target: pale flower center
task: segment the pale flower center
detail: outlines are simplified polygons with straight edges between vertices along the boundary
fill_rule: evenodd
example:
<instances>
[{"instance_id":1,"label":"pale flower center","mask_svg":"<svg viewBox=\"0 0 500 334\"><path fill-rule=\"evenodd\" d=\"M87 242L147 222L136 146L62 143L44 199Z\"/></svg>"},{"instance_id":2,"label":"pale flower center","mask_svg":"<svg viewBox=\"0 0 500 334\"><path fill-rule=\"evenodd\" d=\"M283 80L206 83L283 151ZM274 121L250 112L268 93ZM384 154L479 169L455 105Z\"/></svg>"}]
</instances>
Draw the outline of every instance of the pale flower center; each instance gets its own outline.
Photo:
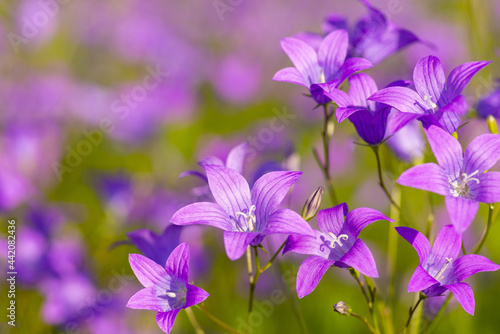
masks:
<instances>
[{"instance_id":1,"label":"pale flower center","mask_svg":"<svg viewBox=\"0 0 500 334\"><path fill-rule=\"evenodd\" d=\"M434 275L434 278L438 281L439 281L444 277L442 276L447 267L449 266L453 259L454 258L450 258L446 257L446 263L444 264L436 275Z\"/></svg>"},{"instance_id":2,"label":"pale flower center","mask_svg":"<svg viewBox=\"0 0 500 334\"><path fill-rule=\"evenodd\" d=\"M336 242L340 247L344 246L342 244L342 240L348 240L348 235L344 234L342 234L338 235L338 237L333 234L332 232L328 232L328 234L332 239L330 242L330 246L332 249L336 247L335 246Z\"/></svg>"},{"instance_id":3,"label":"pale flower center","mask_svg":"<svg viewBox=\"0 0 500 334\"><path fill-rule=\"evenodd\" d=\"M243 216L245 220L248 227L248 232L253 232L256 226L256 217L254 212L257 206L253 205L249 208L249 209L248 213L241 212L237 212L234 214L238 217L239 216ZM245 232L240 228L239 227L240 231Z\"/></svg>"},{"instance_id":4,"label":"pale flower center","mask_svg":"<svg viewBox=\"0 0 500 334\"><path fill-rule=\"evenodd\" d=\"M478 184L480 183L479 179L478 179L474 177L477 173L478 175L479 170L477 170L471 174L461 173L460 178L454 181L449 181L449 183L451 187L450 191L452 196L457 197L461 196L465 196L469 197L469 193L468 195L469 189L468 182L474 181Z\"/></svg>"},{"instance_id":5,"label":"pale flower center","mask_svg":"<svg viewBox=\"0 0 500 334\"><path fill-rule=\"evenodd\" d=\"M437 104L432 101L432 96L425 95L423 98L424 101L428 102L431 107L435 112L438 107Z\"/></svg>"}]
</instances>

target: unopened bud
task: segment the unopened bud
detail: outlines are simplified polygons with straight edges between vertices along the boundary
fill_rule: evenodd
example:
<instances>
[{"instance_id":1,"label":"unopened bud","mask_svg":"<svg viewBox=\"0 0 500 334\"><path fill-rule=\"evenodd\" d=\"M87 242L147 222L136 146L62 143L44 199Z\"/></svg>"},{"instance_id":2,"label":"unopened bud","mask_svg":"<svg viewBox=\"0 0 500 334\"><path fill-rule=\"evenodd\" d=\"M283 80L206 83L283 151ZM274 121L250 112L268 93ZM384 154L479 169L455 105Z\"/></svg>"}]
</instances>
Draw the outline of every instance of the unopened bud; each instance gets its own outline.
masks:
<instances>
[{"instance_id":1,"label":"unopened bud","mask_svg":"<svg viewBox=\"0 0 500 334\"><path fill-rule=\"evenodd\" d=\"M314 191L306 201L302 211L302 216L307 222L311 219L316 215L319 210L321 204L322 196L324 191L323 187L320 186Z\"/></svg>"},{"instance_id":2,"label":"unopened bud","mask_svg":"<svg viewBox=\"0 0 500 334\"><path fill-rule=\"evenodd\" d=\"M487 123L489 130L492 134L498 134L498 127L496 119L491 115L490 114L487 118Z\"/></svg>"},{"instance_id":3,"label":"unopened bud","mask_svg":"<svg viewBox=\"0 0 500 334\"><path fill-rule=\"evenodd\" d=\"M330 121L329 121L327 125L327 135L331 137L333 136L335 127L334 124L334 122Z\"/></svg>"},{"instance_id":4,"label":"unopened bud","mask_svg":"<svg viewBox=\"0 0 500 334\"><path fill-rule=\"evenodd\" d=\"M334 311L340 314L348 316L350 315L352 311L350 307L344 302L343 301L339 301L338 303L333 305Z\"/></svg>"}]
</instances>

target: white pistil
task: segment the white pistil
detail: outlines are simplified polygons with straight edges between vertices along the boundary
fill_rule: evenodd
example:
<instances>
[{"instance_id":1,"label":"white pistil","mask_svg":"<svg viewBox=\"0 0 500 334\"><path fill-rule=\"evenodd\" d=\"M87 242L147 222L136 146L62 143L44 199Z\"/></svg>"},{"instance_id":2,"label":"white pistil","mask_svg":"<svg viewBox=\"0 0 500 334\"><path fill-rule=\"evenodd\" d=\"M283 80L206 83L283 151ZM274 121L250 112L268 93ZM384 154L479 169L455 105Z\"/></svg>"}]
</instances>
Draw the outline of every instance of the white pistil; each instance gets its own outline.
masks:
<instances>
[{"instance_id":1,"label":"white pistil","mask_svg":"<svg viewBox=\"0 0 500 334\"><path fill-rule=\"evenodd\" d=\"M436 280L440 281L443 277L442 275L446 269L452 261L454 259L446 257L447 262L442 266L440 270L434 277Z\"/></svg>"},{"instance_id":2,"label":"white pistil","mask_svg":"<svg viewBox=\"0 0 500 334\"><path fill-rule=\"evenodd\" d=\"M432 101L432 96L425 95L423 98L423 100L429 103L433 110L435 110L439 107Z\"/></svg>"},{"instance_id":3,"label":"white pistil","mask_svg":"<svg viewBox=\"0 0 500 334\"><path fill-rule=\"evenodd\" d=\"M341 248L342 246L342 240L348 240L348 235L344 234L340 234L338 237L333 234L332 232L328 232L328 234L332 239L330 243L330 247L333 248L335 248L335 243L337 243Z\"/></svg>"},{"instance_id":4,"label":"white pistil","mask_svg":"<svg viewBox=\"0 0 500 334\"><path fill-rule=\"evenodd\" d=\"M173 292L167 292L164 294L168 297L172 298L176 298L177 296L177 294Z\"/></svg>"},{"instance_id":5,"label":"white pistil","mask_svg":"<svg viewBox=\"0 0 500 334\"><path fill-rule=\"evenodd\" d=\"M321 70L319 79L319 83L324 83L326 82L325 75L323 70Z\"/></svg>"},{"instance_id":6,"label":"white pistil","mask_svg":"<svg viewBox=\"0 0 500 334\"><path fill-rule=\"evenodd\" d=\"M477 173L478 175L479 170L477 170L469 175L465 174L467 173L462 173L460 176L460 180L456 180L452 182L450 180L449 184L450 184L452 188L451 191L452 196L457 197L461 196L459 195L464 195L468 196L468 192L469 188L468 186L468 182L473 181L474 181L478 184L480 183L479 179L474 177Z\"/></svg>"},{"instance_id":7,"label":"white pistil","mask_svg":"<svg viewBox=\"0 0 500 334\"><path fill-rule=\"evenodd\" d=\"M248 214L247 214L243 212L236 212L235 216L240 216L240 215L244 217L248 226L248 231L253 232L256 226L256 218L254 212L256 208L255 205L252 205L249 209Z\"/></svg>"}]
</instances>

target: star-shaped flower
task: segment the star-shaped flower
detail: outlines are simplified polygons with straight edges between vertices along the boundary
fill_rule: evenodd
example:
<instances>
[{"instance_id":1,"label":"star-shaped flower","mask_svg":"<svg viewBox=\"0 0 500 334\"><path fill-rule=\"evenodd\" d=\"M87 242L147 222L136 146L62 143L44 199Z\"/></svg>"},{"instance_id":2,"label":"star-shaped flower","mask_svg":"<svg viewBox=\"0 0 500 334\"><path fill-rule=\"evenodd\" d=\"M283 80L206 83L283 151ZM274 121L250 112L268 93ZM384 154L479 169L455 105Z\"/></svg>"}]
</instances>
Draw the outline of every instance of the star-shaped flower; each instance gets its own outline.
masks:
<instances>
[{"instance_id":1,"label":"star-shaped flower","mask_svg":"<svg viewBox=\"0 0 500 334\"><path fill-rule=\"evenodd\" d=\"M188 283L188 277L189 247L187 243L183 243L176 247L169 256L166 262L165 268L144 256L137 254L129 254L129 260L130 264L137 278L145 288L136 293L128 302L127 307L135 309L144 309L157 311L156 320L159 326L164 332L169 333L174 323L176 317L180 309L189 307L202 302L210 295L202 289Z\"/></svg>"},{"instance_id":2,"label":"star-shaped flower","mask_svg":"<svg viewBox=\"0 0 500 334\"><path fill-rule=\"evenodd\" d=\"M479 202L486 203L500 202L500 172L485 172L497 163L500 156L500 135L488 134L481 135L472 140L463 154L461 146L457 139L438 127L433 125L425 130L429 143L438 163L427 163L415 166L403 172L396 182L402 185L434 192L444 196L447 210L453 224L459 234L467 229L476 215L479 208Z\"/></svg>"},{"instance_id":3,"label":"star-shaped flower","mask_svg":"<svg viewBox=\"0 0 500 334\"><path fill-rule=\"evenodd\" d=\"M317 217L319 231L314 230L314 236L300 235L290 235L282 253L290 251L302 254L314 255L305 260L298 270L296 286L298 297L301 298L311 293L316 287L327 270L332 266L343 268L353 268L365 275L371 277L378 277L376 264L372 254L364 242L358 238L359 233L368 225L378 220L384 220L393 221L374 209L366 208L358 208L348 212L348 205L344 203L332 208L319 211Z\"/></svg>"},{"instance_id":4,"label":"star-shaped flower","mask_svg":"<svg viewBox=\"0 0 500 334\"><path fill-rule=\"evenodd\" d=\"M368 60L361 58L350 58L346 60L349 43L349 39L347 31L343 30L336 30L327 35L322 41L317 51L307 43L300 39L292 37L285 38L281 40L281 44L282 48L289 57L295 67L284 68L276 73L273 80L282 81L298 84L309 88L312 96L318 104L325 104L332 101L323 94L323 89L320 84L326 84L330 87L337 87L347 78L356 72L374 67Z\"/></svg>"},{"instance_id":5,"label":"star-shaped flower","mask_svg":"<svg viewBox=\"0 0 500 334\"><path fill-rule=\"evenodd\" d=\"M500 266L492 262L488 259L480 255L471 254L462 256L459 256L462 240L462 235L456 232L452 225L447 225L440 230L434 243L432 249L428 240L423 234L411 228L405 227L395 227L398 233L415 248L419 258L420 265L418 265L409 282L408 288L408 292L416 292L421 291L428 297L441 296L446 290L450 290L466 312L473 315L475 306L473 291L470 286L462 281L478 272L499 270Z\"/></svg>"},{"instance_id":6,"label":"star-shaped flower","mask_svg":"<svg viewBox=\"0 0 500 334\"><path fill-rule=\"evenodd\" d=\"M369 100L387 104L403 113L397 116L401 117L400 121L403 125L413 119L419 119L428 123L438 124L450 133L455 132L459 126L460 122L459 116L467 111L467 102L461 94L469 82L477 72L490 63L489 61L469 62L456 67L446 79L442 65L439 59L434 56L428 56L418 62L413 73L413 78L416 91L405 87L390 87L382 89L371 96Z\"/></svg>"},{"instance_id":7,"label":"star-shaped flower","mask_svg":"<svg viewBox=\"0 0 500 334\"><path fill-rule=\"evenodd\" d=\"M175 213L171 220L172 224L181 225L200 224L213 226L224 230L224 242L227 255L232 261L241 257L249 245L258 246L266 235L276 233L291 234L301 234L312 235L313 230L301 216L289 209L279 209L278 207L289 190L302 173L298 172L271 172L264 175L256 181L251 191L247 181L237 172L233 169L216 165L206 165L205 168L210 188L216 203L202 202L191 204L181 209Z\"/></svg>"}]
</instances>

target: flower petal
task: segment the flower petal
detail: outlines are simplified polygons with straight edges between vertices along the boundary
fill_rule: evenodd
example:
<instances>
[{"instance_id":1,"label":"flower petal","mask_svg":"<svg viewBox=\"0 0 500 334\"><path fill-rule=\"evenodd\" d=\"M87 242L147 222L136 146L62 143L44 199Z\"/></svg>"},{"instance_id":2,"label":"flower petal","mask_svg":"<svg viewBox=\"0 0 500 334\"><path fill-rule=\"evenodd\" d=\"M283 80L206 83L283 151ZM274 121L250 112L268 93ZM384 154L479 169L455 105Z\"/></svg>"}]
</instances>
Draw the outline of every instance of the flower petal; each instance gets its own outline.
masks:
<instances>
[{"instance_id":1,"label":"flower petal","mask_svg":"<svg viewBox=\"0 0 500 334\"><path fill-rule=\"evenodd\" d=\"M262 231L264 228L269 217L276 209L296 181L301 176L302 172L276 171L265 174L257 180L253 186L251 194L252 203L256 206L255 213L256 217L257 231Z\"/></svg>"},{"instance_id":2,"label":"flower petal","mask_svg":"<svg viewBox=\"0 0 500 334\"><path fill-rule=\"evenodd\" d=\"M346 218L345 223L353 236L357 237L362 230L367 226L376 221L381 220L386 220L390 222L394 222L394 220L390 219L380 212L374 209L368 208L357 208L353 210L348 213Z\"/></svg>"},{"instance_id":3,"label":"flower petal","mask_svg":"<svg viewBox=\"0 0 500 334\"><path fill-rule=\"evenodd\" d=\"M205 166L210 165L224 166L224 164L222 160L217 157L212 156L208 156L208 157L202 159L197 163L203 168L205 168Z\"/></svg>"},{"instance_id":4,"label":"flower petal","mask_svg":"<svg viewBox=\"0 0 500 334\"><path fill-rule=\"evenodd\" d=\"M319 79L321 70L318 64L318 58L315 50L305 42L295 38L288 37L281 40L281 47L288 56L303 78L308 88L312 83L316 83Z\"/></svg>"},{"instance_id":5,"label":"flower petal","mask_svg":"<svg viewBox=\"0 0 500 334\"><path fill-rule=\"evenodd\" d=\"M434 125L430 125L425 131L428 141L439 165L445 169L445 173L453 177L459 177L461 170L463 161L462 152L462 148L458 140L442 129Z\"/></svg>"},{"instance_id":6,"label":"flower petal","mask_svg":"<svg viewBox=\"0 0 500 334\"><path fill-rule=\"evenodd\" d=\"M204 181L208 183L208 181L205 174L195 170L188 170L179 174L179 178L183 178L187 176L192 176L197 177Z\"/></svg>"},{"instance_id":7,"label":"flower petal","mask_svg":"<svg viewBox=\"0 0 500 334\"><path fill-rule=\"evenodd\" d=\"M328 34L324 39L320 46L318 53L318 62L321 68L323 68L325 79L327 82L337 78L337 73L344 62L346 58L349 41L349 39L347 31L339 29Z\"/></svg>"},{"instance_id":8,"label":"flower petal","mask_svg":"<svg viewBox=\"0 0 500 334\"><path fill-rule=\"evenodd\" d=\"M424 290L430 287L435 284L439 284L439 282L433 277L420 265L418 265L411 278L408 285L408 292L415 292Z\"/></svg>"},{"instance_id":9,"label":"flower petal","mask_svg":"<svg viewBox=\"0 0 500 334\"><path fill-rule=\"evenodd\" d=\"M364 111L369 112L365 108L355 107L347 107L349 108L338 107L336 110L336 114L337 122L339 122L339 123L343 121L347 118L358 112Z\"/></svg>"},{"instance_id":10,"label":"flower petal","mask_svg":"<svg viewBox=\"0 0 500 334\"><path fill-rule=\"evenodd\" d=\"M369 110L361 110L349 116L349 119L353 124L359 136L367 143L371 145L377 145L381 143L385 137L388 117L391 109L390 107L386 107L376 111L373 115Z\"/></svg>"},{"instance_id":11,"label":"flower petal","mask_svg":"<svg viewBox=\"0 0 500 334\"><path fill-rule=\"evenodd\" d=\"M166 266L165 267L167 274L181 279L184 283L188 283L189 261L190 254L189 251L189 245L186 243L182 243L175 248L169 256L166 262Z\"/></svg>"},{"instance_id":12,"label":"flower petal","mask_svg":"<svg viewBox=\"0 0 500 334\"><path fill-rule=\"evenodd\" d=\"M476 73L484 67L488 65L491 61L480 61L478 62L468 62L461 65L457 67L452 71L448 77L446 84L446 94L449 100L453 100L457 96L461 94L467 85Z\"/></svg>"},{"instance_id":13,"label":"flower petal","mask_svg":"<svg viewBox=\"0 0 500 334\"><path fill-rule=\"evenodd\" d=\"M146 288L140 290L131 297L127 303L126 307L134 309L142 309L151 310L159 312L164 312L164 309L160 305L158 298L152 293L150 289Z\"/></svg>"},{"instance_id":14,"label":"flower petal","mask_svg":"<svg viewBox=\"0 0 500 334\"><path fill-rule=\"evenodd\" d=\"M314 230L314 236L302 235L290 235L287 239L285 246L283 250L283 254L284 254L290 251L301 254L316 255L324 258L328 258L328 254L330 253L329 248L322 247L321 239L322 235L321 231Z\"/></svg>"},{"instance_id":15,"label":"flower petal","mask_svg":"<svg viewBox=\"0 0 500 334\"><path fill-rule=\"evenodd\" d=\"M353 104L349 95L343 91L327 84L321 84L320 87L322 87L324 91L324 94L327 96L340 107L344 107L344 108L349 106Z\"/></svg>"},{"instance_id":16,"label":"flower petal","mask_svg":"<svg viewBox=\"0 0 500 334\"><path fill-rule=\"evenodd\" d=\"M453 267L448 279L447 278L447 283L458 283L479 272L490 271L495 271L500 269L499 265L494 263L485 257L480 255L473 254L469 254L460 257L453 262Z\"/></svg>"},{"instance_id":17,"label":"flower petal","mask_svg":"<svg viewBox=\"0 0 500 334\"><path fill-rule=\"evenodd\" d=\"M420 264L424 264L431 252L431 247L429 242L427 238L423 234L416 230L408 227L395 227L396 231L408 242L413 246L416 251L418 255Z\"/></svg>"},{"instance_id":18,"label":"flower petal","mask_svg":"<svg viewBox=\"0 0 500 334\"><path fill-rule=\"evenodd\" d=\"M307 295L311 293L316 287L325 273L334 263L334 261L324 259L320 257L315 256L311 256L304 261L299 268L297 275L296 286L297 294L300 299Z\"/></svg>"},{"instance_id":19,"label":"flower petal","mask_svg":"<svg viewBox=\"0 0 500 334\"><path fill-rule=\"evenodd\" d=\"M177 225L186 225L197 224L208 225L225 230L232 230L232 226L228 215L218 204L207 202L201 202L188 205L178 210L171 219L171 223Z\"/></svg>"},{"instance_id":20,"label":"flower petal","mask_svg":"<svg viewBox=\"0 0 500 334\"><path fill-rule=\"evenodd\" d=\"M480 180L480 184L478 185L477 190L472 197L473 200L485 203L493 203L500 202L500 172L488 172L481 175L477 178Z\"/></svg>"},{"instance_id":21,"label":"flower petal","mask_svg":"<svg viewBox=\"0 0 500 334\"><path fill-rule=\"evenodd\" d=\"M452 225L445 225L439 232L434 242L431 253L427 260L428 270L433 276L438 273L448 261L450 259L455 259L458 257L461 247L462 239L462 235L456 232Z\"/></svg>"},{"instance_id":22,"label":"flower petal","mask_svg":"<svg viewBox=\"0 0 500 334\"><path fill-rule=\"evenodd\" d=\"M431 101L437 105L445 105L440 101L444 88L445 80L446 80L443 68L440 60L436 57L431 55L420 60L416 65L413 74L413 78L416 90L423 99L427 101Z\"/></svg>"},{"instance_id":23,"label":"flower petal","mask_svg":"<svg viewBox=\"0 0 500 334\"><path fill-rule=\"evenodd\" d=\"M142 255L138 254L129 254L129 261L130 265L136 276L143 286L147 288L153 286L158 283L159 279L167 275L166 271L162 266Z\"/></svg>"},{"instance_id":24,"label":"flower petal","mask_svg":"<svg viewBox=\"0 0 500 334\"><path fill-rule=\"evenodd\" d=\"M259 234L254 232L236 232L224 231L224 242L225 248L228 258L232 261L239 259L245 252L247 248L251 243Z\"/></svg>"},{"instance_id":25,"label":"flower petal","mask_svg":"<svg viewBox=\"0 0 500 334\"><path fill-rule=\"evenodd\" d=\"M387 128L387 135L391 135L394 134L413 120L414 120L420 116L418 114L402 112L393 112L389 118Z\"/></svg>"},{"instance_id":26,"label":"flower petal","mask_svg":"<svg viewBox=\"0 0 500 334\"><path fill-rule=\"evenodd\" d=\"M186 302L183 308L191 307L192 306L200 303L204 301L209 295L206 291L194 285L188 284L187 285Z\"/></svg>"},{"instance_id":27,"label":"flower petal","mask_svg":"<svg viewBox=\"0 0 500 334\"><path fill-rule=\"evenodd\" d=\"M386 104L402 112L413 113L422 115L426 114L428 109L427 104L416 92L411 89L404 87L388 87L383 89L382 89L377 92L369 97L368 100Z\"/></svg>"},{"instance_id":28,"label":"flower petal","mask_svg":"<svg viewBox=\"0 0 500 334\"><path fill-rule=\"evenodd\" d=\"M233 148L229 153L226 160L226 167L230 168L236 171L240 174L242 173L245 158L248 152L248 148L249 144L245 142L245 143L240 144Z\"/></svg>"},{"instance_id":29,"label":"flower petal","mask_svg":"<svg viewBox=\"0 0 500 334\"><path fill-rule=\"evenodd\" d=\"M300 215L293 211L288 209L280 209L271 214L262 233L265 235L278 233L285 234L314 235L314 231L311 227Z\"/></svg>"},{"instance_id":30,"label":"flower petal","mask_svg":"<svg viewBox=\"0 0 500 334\"><path fill-rule=\"evenodd\" d=\"M275 74L272 80L277 81L287 82L300 85L302 86L309 87L309 85L304 79L304 78L300 72L294 67L289 67L280 70Z\"/></svg>"},{"instance_id":31,"label":"flower petal","mask_svg":"<svg viewBox=\"0 0 500 334\"><path fill-rule=\"evenodd\" d=\"M158 325L164 332L168 334L171 330L175 321L176 317L180 310L181 309L178 309L167 312L161 312L157 313L155 318Z\"/></svg>"},{"instance_id":32,"label":"flower petal","mask_svg":"<svg viewBox=\"0 0 500 334\"><path fill-rule=\"evenodd\" d=\"M449 185L444 169L438 165L433 163L427 163L411 167L400 175L396 182L401 185L434 192L441 195L445 196L450 194Z\"/></svg>"},{"instance_id":33,"label":"flower petal","mask_svg":"<svg viewBox=\"0 0 500 334\"><path fill-rule=\"evenodd\" d=\"M464 171L468 174L478 171L482 173L494 166L500 157L500 135L492 134L484 134L479 136L478 136L472 140L465 150L464 155Z\"/></svg>"},{"instance_id":34,"label":"flower petal","mask_svg":"<svg viewBox=\"0 0 500 334\"><path fill-rule=\"evenodd\" d=\"M453 295L461 305L468 314L474 315L475 306L475 302L472 288L467 284L462 282L462 283L451 284L444 287L450 290L453 294Z\"/></svg>"},{"instance_id":35,"label":"flower petal","mask_svg":"<svg viewBox=\"0 0 500 334\"><path fill-rule=\"evenodd\" d=\"M216 201L228 215L235 217L237 212L242 212L250 209L251 203L251 199L249 186L246 180L239 173L232 169L222 166L206 166L206 171L210 189Z\"/></svg>"},{"instance_id":36,"label":"flower petal","mask_svg":"<svg viewBox=\"0 0 500 334\"><path fill-rule=\"evenodd\" d=\"M378 274L375 261L371 252L365 243L360 239L356 239L354 244L345 255L340 258L338 262L341 262L347 265L352 267L357 270L364 275L370 277L378 277Z\"/></svg>"},{"instance_id":37,"label":"flower petal","mask_svg":"<svg viewBox=\"0 0 500 334\"><path fill-rule=\"evenodd\" d=\"M475 201L460 197L446 196L445 201L446 207L451 221L455 229L459 233L463 233L467 229L474 219L479 209L479 203Z\"/></svg>"},{"instance_id":38,"label":"flower petal","mask_svg":"<svg viewBox=\"0 0 500 334\"><path fill-rule=\"evenodd\" d=\"M458 128L460 124L460 114L464 114L467 110L467 102L464 97L460 95L451 102L439 110L435 115L439 119L439 123L441 127L451 134L455 132Z\"/></svg>"},{"instance_id":39,"label":"flower petal","mask_svg":"<svg viewBox=\"0 0 500 334\"><path fill-rule=\"evenodd\" d=\"M378 91L377 85L373 79L368 75L364 73L358 73L349 78L350 87L349 88L349 95L354 106L361 106L366 107L375 112L375 102L367 100L371 95Z\"/></svg>"},{"instance_id":40,"label":"flower petal","mask_svg":"<svg viewBox=\"0 0 500 334\"><path fill-rule=\"evenodd\" d=\"M363 58L356 57L350 58L345 61L339 69L337 76L339 83L341 83L347 78L357 72L368 69L373 67L373 64L368 60Z\"/></svg>"},{"instance_id":41,"label":"flower petal","mask_svg":"<svg viewBox=\"0 0 500 334\"><path fill-rule=\"evenodd\" d=\"M317 221L319 229L324 233L328 234L330 232L337 236L342 229L344 225L345 217L348 213L348 207L346 203L342 203L334 207L319 211L317 215Z\"/></svg>"}]
</instances>

